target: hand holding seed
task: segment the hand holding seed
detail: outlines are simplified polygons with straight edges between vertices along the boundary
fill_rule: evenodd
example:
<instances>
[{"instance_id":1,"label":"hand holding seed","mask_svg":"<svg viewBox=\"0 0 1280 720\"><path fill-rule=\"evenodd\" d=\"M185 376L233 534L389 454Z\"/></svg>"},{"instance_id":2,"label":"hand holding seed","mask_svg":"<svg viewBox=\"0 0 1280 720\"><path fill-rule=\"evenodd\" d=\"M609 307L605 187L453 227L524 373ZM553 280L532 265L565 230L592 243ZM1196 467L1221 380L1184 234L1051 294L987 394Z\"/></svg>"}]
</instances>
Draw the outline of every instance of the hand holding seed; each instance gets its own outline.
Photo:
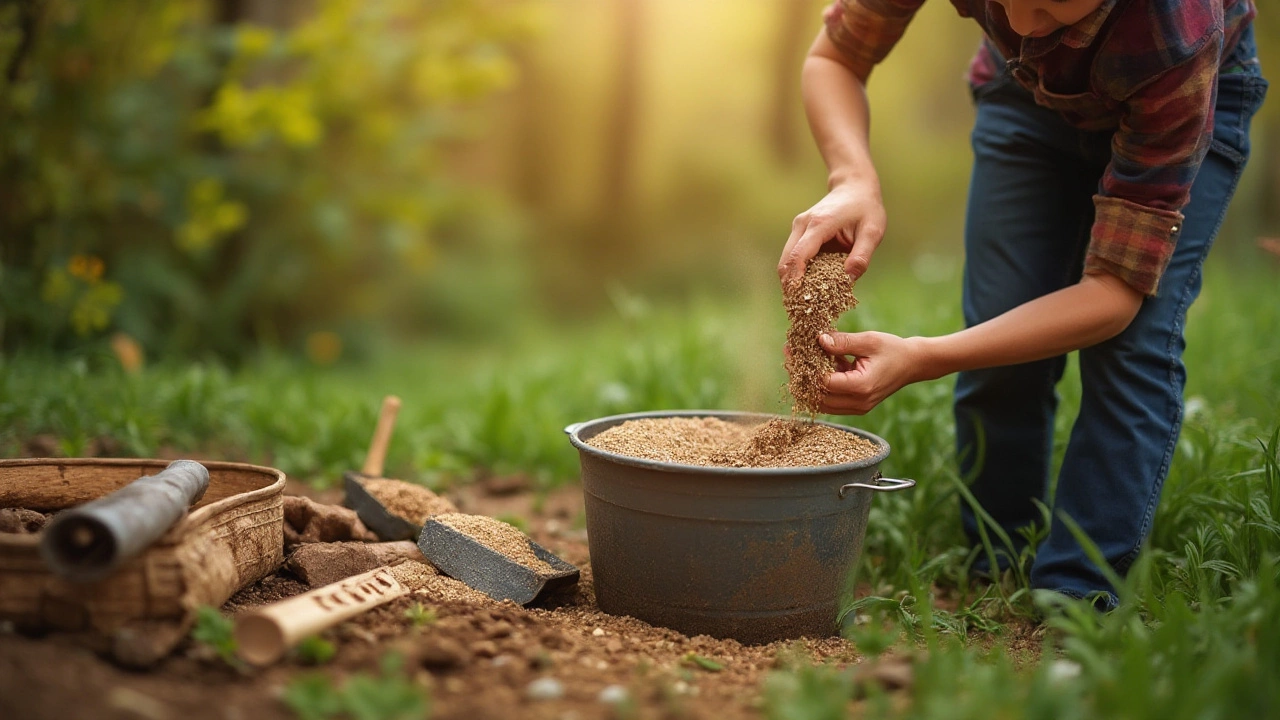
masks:
<instances>
[{"instance_id":1,"label":"hand holding seed","mask_svg":"<svg viewBox=\"0 0 1280 720\"><path fill-rule=\"evenodd\" d=\"M907 384L925 379L923 357L919 347L919 338L902 338L888 333L874 332L846 333L835 332L822 334L819 341L822 348L836 358L836 371L827 375L825 381L827 392L822 401L822 412L831 414L858 415L866 414L886 398Z\"/></svg>"},{"instance_id":2,"label":"hand holding seed","mask_svg":"<svg viewBox=\"0 0 1280 720\"><path fill-rule=\"evenodd\" d=\"M843 264L846 271L855 282L865 271L884 234L886 218L878 181L872 178L838 184L814 206L795 217L778 265L778 273L784 287L801 280L811 259L824 250L848 255Z\"/></svg>"},{"instance_id":3,"label":"hand holding seed","mask_svg":"<svg viewBox=\"0 0 1280 720\"><path fill-rule=\"evenodd\" d=\"M783 301L789 320L785 347L785 365L788 375L788 389L795 401L794 412L812 415L819 412L821 402L826 392L822 379L836 367L833 359L818 345L817 338L821 333L834 332L836 320L842 312L856 305L851 281L844 268L844 257L837 253L819 253L809 264L800 282L791 283L784 288Z\"/></svg>"}]
</instances>

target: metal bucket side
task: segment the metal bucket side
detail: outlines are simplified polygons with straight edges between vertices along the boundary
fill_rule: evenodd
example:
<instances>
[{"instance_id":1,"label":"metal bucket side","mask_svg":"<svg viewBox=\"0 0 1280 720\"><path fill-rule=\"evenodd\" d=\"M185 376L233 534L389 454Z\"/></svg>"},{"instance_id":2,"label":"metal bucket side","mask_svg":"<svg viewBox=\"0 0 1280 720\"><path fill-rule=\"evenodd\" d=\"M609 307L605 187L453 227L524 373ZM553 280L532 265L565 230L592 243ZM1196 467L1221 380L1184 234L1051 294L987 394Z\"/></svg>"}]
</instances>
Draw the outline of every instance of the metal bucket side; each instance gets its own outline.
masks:
<instances>
[{"instance_id":1,"label":"metal bucket side","mask_svg":"<svg viewBox=\"0 0 1280 720\"><path fill-rule=\"evenodd\" d=\"M588 447L580 441L636 415L598 420L574 428L573 438L580 451L591 559L597 601L604 612L628 615L692 635L705 634L755 643L805 636L829 636L835 633L838 610L851 595L850 577L861 551L872 491L858 490L840 495L840 488L849 483L873 482L879 461L888 453L887 443L871 435L885 450L867 462L816 468L755 469L707 468L626 459ZM680 413L644 413L642 417L707 416L756 421L770 417L738 413L685 411Z\"/></svg>"}]
</instances>

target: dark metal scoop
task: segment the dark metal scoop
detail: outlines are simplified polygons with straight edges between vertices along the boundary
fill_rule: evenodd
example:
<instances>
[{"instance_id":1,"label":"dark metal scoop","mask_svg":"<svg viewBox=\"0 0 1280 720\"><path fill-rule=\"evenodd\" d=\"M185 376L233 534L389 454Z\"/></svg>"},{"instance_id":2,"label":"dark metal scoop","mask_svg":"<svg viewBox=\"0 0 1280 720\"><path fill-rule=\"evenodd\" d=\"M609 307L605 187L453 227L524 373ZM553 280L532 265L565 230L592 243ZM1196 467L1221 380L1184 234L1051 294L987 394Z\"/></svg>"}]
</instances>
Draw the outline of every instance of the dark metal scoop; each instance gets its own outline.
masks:
<instances>
[{"instance_id":1,"label":"dark metal scoop","mask_svg":"<svg viewBox=\"0 0 1280 720\"><path fill-rule=\"evenodd\" d=\"M529 538L528 542L533 554L556 570L551 573L539 573L486 546L468 535L437 520L428 519L418 538L418 547L429 561L443 573L498 600L510 600L521 605L527 605L544 595L576 585L580 576L580 570Z\"/></svg>"},{"instance_id":2,"label":"dark metal scoop","mask_svg":"<svg viewBox=\"0 0 1280 720\"><path fill-rule=\"evenodd\" d=\"M421 530L421 526L415 524L400 516L389 511L384 504L375 497L366 489L361 480L362 474L348 471L344 475L344 483L345 495L343 503L346 507L355 510L360 521L383 541L412 540L416 538Z\"/></svg>"}]
</instances>

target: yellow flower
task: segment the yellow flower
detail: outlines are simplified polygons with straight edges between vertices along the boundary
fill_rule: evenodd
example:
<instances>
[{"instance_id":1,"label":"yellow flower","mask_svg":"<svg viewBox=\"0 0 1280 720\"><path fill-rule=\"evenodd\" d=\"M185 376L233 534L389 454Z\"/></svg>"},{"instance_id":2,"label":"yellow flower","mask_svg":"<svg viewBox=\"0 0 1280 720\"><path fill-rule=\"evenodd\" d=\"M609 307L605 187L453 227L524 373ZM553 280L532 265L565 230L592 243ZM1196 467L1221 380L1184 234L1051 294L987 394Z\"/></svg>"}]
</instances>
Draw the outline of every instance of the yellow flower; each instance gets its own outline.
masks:
<instances>
[{"instance_id":1,"label":"yellow flower","mask_svg":"<svg viewBox=\"0 0 1280 720\"><path fill-rule=\"evenodd\" d=\"M95 256L88 257L86 280L91 283L98 281L102 276L104 272L105 266L104 262L99 258Z\"/></svg>"},{"instance_id":2,"label":"yellow flower","mask_svg":"<svg viewBox=\"0 0 1280 720\"><path fill-rule=\"evenodd\" d=\"M265 27L247 24L243 24L238 27L236 35L237 53L243 58L256 58L265 54L270 48L275 38L273 31Z\"/></svg>"},{"instance_id":3,"label":"yellow flower","mask_svg":"<svg viewBox=\"0 0 1280 720\"><path fill-rule=\"evenodd\" d=\"M68 262L67 269L72 276L82 280L87 283L93 283L101 278L104 270L104 262L96 256L77 254L72 256Z\"/></svg>"},{"instance_id":4,"label":"yellow flower","mask_svg":"<svg viewBox=\"0 0 1280 720\"><path fill-rule=\"evenodd\" d=\"M144 353L139 343L130 336L122 332L113 333L110 342L111 348L124 370L132 375L140 371L144 363Z\"/></svg>"},{"instance_id":5,"label":"yellow flower","mask_svg":"<svg viewBox=\"0 0 1280 720\"><path fill-rule=\"evenodd\" d=\"M309 334L306 339L306 355L313 362L319 365L330 365L337 361L343 351L343 342L339 335L331 331L317 331Z\"/></svg>"}]
</instances>

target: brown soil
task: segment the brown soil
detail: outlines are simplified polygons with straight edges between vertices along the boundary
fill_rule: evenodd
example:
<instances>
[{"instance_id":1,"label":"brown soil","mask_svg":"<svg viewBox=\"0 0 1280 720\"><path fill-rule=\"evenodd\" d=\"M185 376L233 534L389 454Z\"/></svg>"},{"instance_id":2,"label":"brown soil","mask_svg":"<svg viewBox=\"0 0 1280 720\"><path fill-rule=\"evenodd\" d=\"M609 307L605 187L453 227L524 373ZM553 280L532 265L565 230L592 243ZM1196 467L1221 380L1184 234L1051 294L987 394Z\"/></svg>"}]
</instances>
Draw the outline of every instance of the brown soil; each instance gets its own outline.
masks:
<instances>
[{"instance_id":1,"label":"brown soil","mask_svg":"<svg viewBox=\"0 0 1280 720\"><path fill-rule=\"evenodd\" d=\"M788 352L784 364L789 377L788 388L795 402L792 413L814 415L819 412L826 392L825 377L836 369L835 359L824 351L817 340L821 334L835 331L835 322L842 313L856 306L852 280L844 268L845 255L827 252L818 254L808 263L803 278L784 287L784 306L790 322L786 337Z\"/></svg>"},{"instance_id":2,"label":"brown soil","mask_svg":"<svg viewBox=\"0 0 1280 720\"><path fill-rule=\"evenodd\" d=\"M396 566L396 573L420 573L400 579L419 589L323 633L338 649L333 660L316 670L292 658L262 670L234 670L189 640L149 672L124 671L62 634L31 638L0 626L0 717L30 720L81 717L116 719L180 718L184 720L285 719L293 716L281 700L282 690L302 673L321 672L336 684L355 673L377 675L380 659L390 651L402 655L407 676L430 693L434 720L476 720L506 718L605 720L620 717L736 720L759 717L758 700L763 678L778 665L800 659L841 664L860 662L852 644L836 637L755 646L701 636L691 637L630 618L605 615L595 605L582 513L581 487L570 487L538 501L529 493L491 498L464 486L453 499L468 512L526 517L534 540L582 569L581 581L572 594L550 598L534 609L499 603L415 562ZM302 593L309 587L283 571L239 592L222 609L228 613ZM435 611L435 622L416 629L405 613L417 603ZM625 692L635 710L629 715L600 699L601 692L614 685L610 693ZM560 696L539 701L530 696L532 682L552 678ZM695 655L724 667L713 672L697 664Z\"/></svg>"},{"instance_id":3,"label":"brown soil","mask_svg":"<svg viewBox=\"0 0 1280 720\"><path fill-rule=\"evenodd\" d=\"M24 508L0 508L0 533L23 534L31 534L39 532L50 519L52 515Z\"/></svg>"},{"instance_id":4,"label":"brown soil","mask_svg":"<svg viewBox=\"0 0 1280 720\"><path fill-rule=\"evenodd\" d=\"M428 488L400 480L380 478L363 480L363 487L390 512L416 525L423 525L429 517L440 514L457 512L457 508L448 500L439 496Z\"/></svg>"},{"instance_id":5,"label":"brown soil","mask_svg":"<svg viewBox=\"0 0 1280 720\"><path fill-rule=\"evenodd\" d=\"M415 542L407 540L377 543L343 542L302 544L290 554L286 562L286 570L312 587L318 587L385 566L408 560L423 561L423 556Z\"/></svg>"},{"instance_id":6,"label":"brown soil","mask_svg":"<svg viewBox=\"0 0 1280 720\"><path fill-rule=\"evenodd\" d=\"M699 466L759 468L809 467L860 461L874 456L881 450L878 445L852 433L815 423L777 417L761 424L736 423L712 417L697 418L671 417L630 420L606 430L587 440L587 444L605 451L637 458Z\"/></svg>"},{"instance_id":7,"label":"brown soil","mask_svg":"<svg viewBox=\"0 0 1280 720\"><path fill-rule=\"evenodd\" d=\"M379 539L363 525L354 510L334 504L328 504L305 497L286 495L283 503L284 525L284 539L286 548L302 543L352 541L373 542Z\"/></svg>"},{"instance_id":8,"label":"brown soil","mask_svg":"<svg viewBox=\"0 0 1280 720\"><path fill-rule=\"evenodd\" d=\"M524 532L508 523L483 515L474 515L459 513L449 513L438 516L434 519L474 539L483 545L501 554L515 562L540 574L551 574L557 572L555 568L535 555Z\"/></svg>"}]
</instances>

